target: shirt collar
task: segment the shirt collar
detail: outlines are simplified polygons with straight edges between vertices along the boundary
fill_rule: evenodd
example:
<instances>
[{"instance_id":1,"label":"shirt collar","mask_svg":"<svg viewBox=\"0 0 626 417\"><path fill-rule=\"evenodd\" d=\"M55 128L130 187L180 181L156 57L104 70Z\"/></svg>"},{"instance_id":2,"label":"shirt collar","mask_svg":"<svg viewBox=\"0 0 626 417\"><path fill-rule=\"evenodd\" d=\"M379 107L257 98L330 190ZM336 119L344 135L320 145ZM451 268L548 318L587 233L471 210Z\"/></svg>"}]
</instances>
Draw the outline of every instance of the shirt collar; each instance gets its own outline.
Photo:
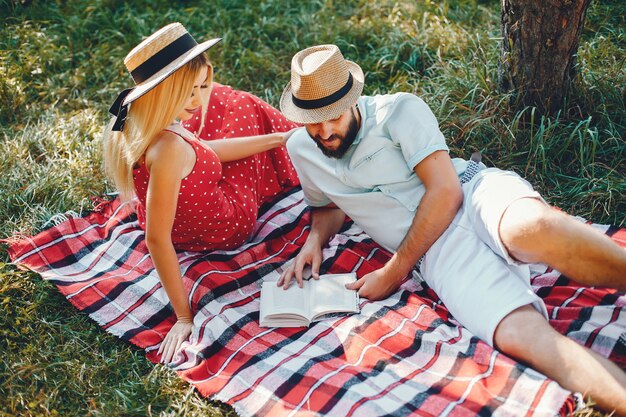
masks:
<instances>
[{"instance_id":1,"label":"shirt collar","mask_svg":"<svg viewBox=\"0 0 626 417\"><path fill-rule=\"evenodd\" d=\"M363 136L364 132L364 126L366 118L367 118L365 102L362 96L357 99L357 112L359 112L361 118L359 130L357 134L355 139L352 144L351 147L358 144L361 140Z\"/></svg>"}]
</instances>

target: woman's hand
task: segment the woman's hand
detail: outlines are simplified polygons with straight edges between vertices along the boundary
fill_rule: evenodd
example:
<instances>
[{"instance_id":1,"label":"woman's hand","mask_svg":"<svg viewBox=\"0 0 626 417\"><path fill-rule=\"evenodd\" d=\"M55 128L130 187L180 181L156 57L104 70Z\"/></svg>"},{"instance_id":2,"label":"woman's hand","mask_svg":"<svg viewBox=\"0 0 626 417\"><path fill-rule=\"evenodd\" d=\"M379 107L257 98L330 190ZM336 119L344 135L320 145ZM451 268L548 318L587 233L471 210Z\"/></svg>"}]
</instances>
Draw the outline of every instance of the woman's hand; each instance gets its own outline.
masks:
<instances>
[{"instance_id":1,"label":"woman's hand","mask_svg":"<svg viewBox=\"0 0 626 417\"><path fill-rule=\"evenodd\" d=\"M288 140L293 134L296 130L301 129L301 127L297 127L285 132L280 132L279 134L281 135L282 139L282 146L285 146Z\"/></svg>"},{"instance_id":2,"label":"woman's hand","mask_svg":"<svg viewBox=\"0 0 626 417\"><path fill-rule=\"evenodd\" d=\"M161 358L160 363L166 364L170 363L174 356L180 349L182 343L188 339L193 330L193 323L192 319L186 318L182 318L177 320L164 339L159 348L157 354L162 355Z\"/></svg>"},{"instance_id":3,"label":"woman's hand","mask_svg":"<svg viewBox=\"0 0 626 417\"><path fill-rule=\"evenodd\" d=\"M277 132L259 135L233 138L212 140L203 142L208 146L216 153L221 162L230 162L246 158L255 154L267 151L278 147L285 146L288 139L298 128L294 128L286 132Z\"/></svg>"}]
</instances>

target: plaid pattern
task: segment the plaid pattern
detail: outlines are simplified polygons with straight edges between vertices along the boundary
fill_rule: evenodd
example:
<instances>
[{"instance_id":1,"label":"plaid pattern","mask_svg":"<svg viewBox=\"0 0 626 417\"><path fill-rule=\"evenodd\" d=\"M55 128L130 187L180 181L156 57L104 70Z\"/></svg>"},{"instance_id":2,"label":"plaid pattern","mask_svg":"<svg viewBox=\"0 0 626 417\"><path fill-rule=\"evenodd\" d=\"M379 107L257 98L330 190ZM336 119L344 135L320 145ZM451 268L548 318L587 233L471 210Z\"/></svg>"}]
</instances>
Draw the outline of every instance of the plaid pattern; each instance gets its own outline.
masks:
<instances>
[{"instance_id":1,"label":"plaid pattern","mask_svg":"<svg viewBox=\"0 0 626 417\"><path fill-rule=\"evenodd\" d=\"M258 326L261 281L278 279L281 264L294 256L307 237L309 216L300 191L296 188L266 208L259 218L252 238L239 250L204 253L180 252L179 257L195 318L195 331L174 364L181 377L194 385L203 395L231 404L241 416L371 416L396 415L470 416L481 415L549 416L558 413L569 393L553 381L493 350L457 324L430 289L409 278L393 296L381 302L361 301L361 314L317 323L308 328L265 329ZM146 350L149 360L157 361L156 350L175 319L154 269L130 203L121 204L116 199L83 218L72 218L33 237L14 242L9 251L15 263L34 270L53 282L74 306L85 312L109 332ZM626 362L626 296L613 290L576 287L554 270L534 277L533 286L547 303L553 327L624 366ZM334 273L356 271L360 276L383 265L390 255L348 221L341 233L334 237L324 252L323 272ZM602 229L626 247L626 230L606 227Z\"/></svg>"}]
</instances>

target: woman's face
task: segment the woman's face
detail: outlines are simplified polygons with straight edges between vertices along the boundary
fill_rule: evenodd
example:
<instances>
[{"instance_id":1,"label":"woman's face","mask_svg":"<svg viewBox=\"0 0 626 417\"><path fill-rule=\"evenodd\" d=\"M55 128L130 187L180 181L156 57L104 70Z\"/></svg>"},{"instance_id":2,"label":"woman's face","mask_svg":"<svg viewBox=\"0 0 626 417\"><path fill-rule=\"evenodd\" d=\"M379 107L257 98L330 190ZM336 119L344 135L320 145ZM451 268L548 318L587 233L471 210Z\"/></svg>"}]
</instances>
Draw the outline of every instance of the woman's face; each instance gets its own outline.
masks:
<instances>
[{"instance_id":1,"label":"woman's face","mask_svg":"<svg viewBox=\"0 0 626 417\"><path fill-rule=\"evenodd\" d=\"M211 79L210 81L208 67L204 66L198 74L195 80L191 95L187 99L177 118L183 121L190 119L195 112L199 111L203 103L206 102L208 93L210 90Z\"/></svg>"}]
</instances>

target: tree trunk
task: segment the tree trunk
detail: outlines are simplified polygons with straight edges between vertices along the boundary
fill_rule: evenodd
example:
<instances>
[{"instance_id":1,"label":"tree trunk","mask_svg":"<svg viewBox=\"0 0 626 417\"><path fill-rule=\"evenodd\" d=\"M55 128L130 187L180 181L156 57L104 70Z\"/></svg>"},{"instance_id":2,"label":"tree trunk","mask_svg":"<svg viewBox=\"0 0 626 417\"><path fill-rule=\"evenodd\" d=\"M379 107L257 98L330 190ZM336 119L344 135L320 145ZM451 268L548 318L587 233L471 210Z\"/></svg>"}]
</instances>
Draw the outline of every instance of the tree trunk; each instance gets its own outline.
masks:
<instances>
[{"instance_id":1,"label":"tree trunk","mask_svg":"<svg viewBox=\"0 0 626 417\"><path fill-rule=\"evenodd\" d=\"M561 109L575 75L575 58L586 12L591 0L502 0L501 21L503 38L501 48L501 58L499 72L499 85L504 92L513 90L516 107L520 109L528 106L535 107L543 114L552 114Z\"/></svg>"}]
</instances>

